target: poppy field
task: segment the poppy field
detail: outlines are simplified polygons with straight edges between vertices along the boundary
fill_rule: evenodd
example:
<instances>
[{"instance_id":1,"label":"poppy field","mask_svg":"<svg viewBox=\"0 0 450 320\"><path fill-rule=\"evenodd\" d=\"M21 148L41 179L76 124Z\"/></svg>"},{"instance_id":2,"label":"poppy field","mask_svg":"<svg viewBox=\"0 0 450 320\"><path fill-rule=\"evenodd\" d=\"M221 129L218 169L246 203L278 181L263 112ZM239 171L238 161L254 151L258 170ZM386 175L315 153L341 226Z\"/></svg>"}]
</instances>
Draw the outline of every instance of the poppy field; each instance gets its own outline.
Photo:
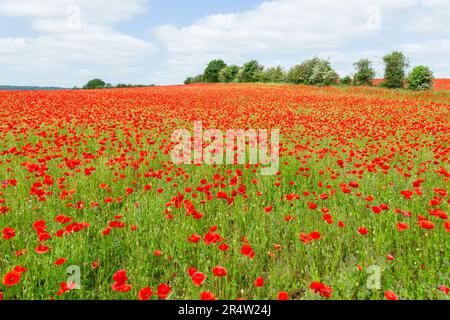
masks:
<instances>
[{"instance_id":1,"label":"poppy field","mask_svg":"<svg viewBox=\"0 0 450 320\"><path fill-rule=\"evenodd\" d=\"M219 299L297 300L302 299L389 299L449 299L450 271L450 91L413 92L361 87L317 87L290 85L232 84L228 85L194 85L122 89L14 92L0 91L0 300L71 300L138 299L142 300ZM273 175L260 175L259 164L217 165L174 164L171 160L172 134L178 128L192 129L193 123L200 119L205 127L222 129L280 129L279 171Z\"/></svg>"}]
</instances>

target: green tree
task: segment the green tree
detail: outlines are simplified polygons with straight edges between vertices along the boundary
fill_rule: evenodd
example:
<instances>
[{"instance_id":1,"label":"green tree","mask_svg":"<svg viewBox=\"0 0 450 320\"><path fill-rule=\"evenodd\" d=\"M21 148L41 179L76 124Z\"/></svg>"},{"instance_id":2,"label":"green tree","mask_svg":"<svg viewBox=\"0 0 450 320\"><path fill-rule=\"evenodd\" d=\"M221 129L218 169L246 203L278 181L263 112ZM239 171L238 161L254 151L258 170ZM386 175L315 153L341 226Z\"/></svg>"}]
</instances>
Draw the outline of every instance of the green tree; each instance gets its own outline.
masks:
<instances>
[{"instance_id":1,"label":"green tree","mask_svg":"<svg viewBox=\"0 0 450 320\"><path fill-rule=\"evenodd\" d=\"M261 65L255 60L248 61L250 62L245 63L240 73L239 72L240 78L240 82L256 82L261 80L262 70L263 72L264 67Z\"/></svg>"},{"instance_id":2,"label":"green tree","mask_svg":"<svg viewBox=\"0 0 450 320\"><path fill-rule=\"evenodd\" d=\"M203 82L203 74L198 75L193 77L188 77L184 82L184 84L188 85L189 84L198 83Z\"/></svg>"},{"instance_id":3,"label":"green tree","mask_svg":"<svg viewBox=\"0 0 450 320\"><path fill-rule=\"evenodd\" d=\"M286 77L286 73L285 72L280 65L276 67L273 67L268 69L264 71L263 76L263 82L278 83L284 82Z\"/></svg>"},{"instance_id":4,"label":"green tree","mask_svg":"<svg viewBox=\"0 0 450 320\"><path fill-rule=\"evenodd\" d=\"M203 74L199 74L199 75L193 77L192 79L192 83L199 83L204 82L204 79Z\"/></svg>"},{"instance_id":5,"label":"green tree","mask_svg":"<svg viewBox=\"0 0 450 320\"><path fill-rule=\"evenodd\" d=\"M235 81L235 79L236 79L240 69L239 67L235 65L230 65L232 66L228 66L220 70L219 75L219 79L218 77L219 82L224 83L229 83Z\"/></svg>"},{"instance_id":6,"label":"green tree","mask_svg":"<svg viewBox=\"0 0 450 320\"><path fill-rule=\"evenodd\" d=\"M214 60L210 61L203 73L203 80L206 82L211 83L215 83L219 82L219 74L221 70L227 66L223 60L217 59L219 60Z\"/></svg>"},{"instance_id":7,"label":"green tree","mask_svg":"<svg viewBox=\"0 0 450 320\"><path fill-rule=\"evenodd\" d=\"M305 63L304 63L293 66L290 70L287 75L287 80L289 83L300 84L306 84L312 72Z\"/></svg>"},{"instance_id":8,"label":"green tree","mask_svg":"<svg viewBox=\"0 0 450 320\"><path fill-rule=\"evenodd\" d=\"M335 82L339 79L338 75L332 68L329 61L320 59L315 63L310 79L309 80L309 84L321 86L326 86L330 85Z\"/></svg>"},{"instance_id":9,"label":"green tree","mask_svg":"<svg viewBox=\"0 0 450 320\"><path fill-rule=\"evenodd\" d=\"M288 82L299 84L316 85L322 86L325 85L329 85L338 80L338 75L332 68L329 61L314 57L314 58L307 60L301 64L293 67L289 70L287 78Z\"/></svg>"},{"instance_id":10,"label":"green tree","mask_svg":"<svg viewBox=\"0 0 450 320\"><path fill-rule=\"evenodd\" d=\"M353 81L351 76L348 75L340 79L340 83L344 85L351 85Z\"/></svg>"},{"instance_id":11,"label":"green tree","mask_svg":"<svg viewBox=\"0 0 450 320\"><path fill-rule=\"evenodd\" d=\"M95 89L104 88L106 84L103 80L99 79L93 79L88 82L88 83L83 86L84 89Z\"/></svg>"},{"instance_id":12,"label":"green tree","mask_svg":"<svg viewBox=\"0 0 450 320\"><path fill-rule=\"evenodd\" d=\"M355 67L356 73L354 74L353 83L356 85L364 85L371 86L375 77L376 73L374 69L372 67L372 62L368 59L360 59L360 60L354 63L353 66Z\"/></svg>"},{"instance_id":13,"label":"green tree","mask_svg":"<svg viewBox=\"0 0 450 320\"><path fill-rule=\"evenodd\" d=\"M430 90L433 86L433 82L434 78L433 73L427 66L420 65L413 68L411 72L408 77L408 88L414 90Z\"/></svg>"},{"instance_id":14,"label":"green tree","mask_svg":"<svg viewBox=\"0 0 450 320\"><path fill-rule=\"evenodd\" d=\"M383 61L385 65L384 86L388 88L403 88L405 80L406 69L410 65L407 59L401 51L395 51L383 57Z\"/></svg>"}]
</instances>

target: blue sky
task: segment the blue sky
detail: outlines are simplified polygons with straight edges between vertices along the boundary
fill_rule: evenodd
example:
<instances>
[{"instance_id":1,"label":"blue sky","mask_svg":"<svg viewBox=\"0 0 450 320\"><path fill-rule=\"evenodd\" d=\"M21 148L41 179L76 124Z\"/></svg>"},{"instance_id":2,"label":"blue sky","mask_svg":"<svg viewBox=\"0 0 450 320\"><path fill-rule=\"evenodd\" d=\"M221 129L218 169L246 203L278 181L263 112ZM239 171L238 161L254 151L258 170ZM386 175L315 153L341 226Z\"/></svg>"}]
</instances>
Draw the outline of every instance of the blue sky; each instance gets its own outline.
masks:
<instances>
[{"instance_id":1,"label":"blue sky","mask_svg":"<svg viewBox=\"0 0 450 320\"><path fill-rule=\"evenodd\" d=\"M258 59L265 67L280 65L285 68L315 55L329 59L341 76L353 73L352 62L363 57L371 58L378 73L382 77L382 56L392 50L402 50L409 57L411 65L428 64L437 77L450 77L450 1L446 0L273 0L269 1L253 0L62 0L0 0L0 84L78 86L95 77L99 77L108 82L171 84L181 83L189 75L200 73L208 61L215 58L223 58L227 63L239 65L250 59Z\"/></svg>"}]
</instances>

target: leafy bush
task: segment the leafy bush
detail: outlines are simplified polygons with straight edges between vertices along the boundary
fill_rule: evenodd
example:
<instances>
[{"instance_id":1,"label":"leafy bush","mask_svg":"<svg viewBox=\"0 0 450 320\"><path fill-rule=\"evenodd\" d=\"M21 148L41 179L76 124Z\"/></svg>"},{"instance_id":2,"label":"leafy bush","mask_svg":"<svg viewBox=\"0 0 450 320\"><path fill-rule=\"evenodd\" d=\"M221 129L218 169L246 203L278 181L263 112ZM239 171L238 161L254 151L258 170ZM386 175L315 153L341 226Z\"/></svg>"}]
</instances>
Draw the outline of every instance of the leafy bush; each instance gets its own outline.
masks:
<instances>
[{"instance_id":1,"label":"leafy bush","mask_svg":"<svg viewBox=\"0 0 450 320\"><path fill-rule=\"evenodd\" d=\"M210 83L215 83L219 82L219 74L221 70L227 66L224 62L224 61L219 59L217 60L213 60L209 63L204 71L203 76L203 81Z\"/></svg>"},{"instance_id":2,"label":"leafy bush","mask_svg":"<svg viewBox=\"0 0 450 320\"><path fill-rule=\"evenodd\" d=\"M372 68L372 64L370 60L366 59L360 59L360 60L356 62L353 64L356 70L356 73L354 74L353 83L356 85L366 85L370 86L373 84L373 80L375 77L376 71Z\"/></svg>"},{"instance_id":3,"label":"leafy bush","mask_svg":"<svg viewBox=\"0 0 450 320\"><path fill-rule=\"evenodd\" d=\"M106 84L103 80L99 79L93 79L89 81L88 82L88 83L83 86L83 89L95 89L104 88Z\"/></svg>"},{"instance_id":4,"label":"leafy bush","mask_svg":"<svg viewBox=\"0 0 450 320\"><path fill-rule=\"evenodd\" d=\"M351 85L352 83L352 77L347 75L348 76L343 77L340 81L341 84L346 85Z\"/></svg>"},{"instance_id":5,"label":"leafy bush","mask_svg":"<svg viewBox=\"0 0 450 320\"><path fill-rule=\"evenodd\" d=\"M293 66L289 71L287 75L287 80L289 83L300 84L305 84L310 76L310 73L305 63L302 64Z\"/></svg>"},{"instance_id":6,"label":"leafy bush","mask_svg":"<svg viewBox=\"0 0 450 320\"><path fill-rule=\"evenodd\" d=\"M235 81L235 79L236 79L240 69L238 66L233 65L223 68L219 73L219 82L224 83L229 83Z\"/></svg>"},{"instance_id":7,"label":"leafy bush","mask_svg":"<svg viewBox=\"0 0 450 320\"><path fill-rule=\"evenodd\" d=\"M287 78L288 82L300 84L318 85L321 86L325 85L329 85L337 80L338 76L336 72L332 69L329 61L315 57L291 68L288 74Z\"/></svg>"},{"instance_id":8,"label":"leafy bush","mask_svg":"<svg viewBox=\"0 0 450 320\"><path fill-rule=\"evenodd\" d=\"M385 87L390 88L403 88L405 79L406 68L410 65L407 59L402 52L395 51L383 57L383 61L385 65L384 83Z\"/></svg>"},{"instance_id":9,"label":"leafy bush","mask_svg":"<svg viewBox=\"0 0 450 320\"><path fill-rule=\"evenodd\" d=\"M408 88L414 90L430 90L433 86L433 82L434 78L433 73L427 66L421 66L423 65L414 67L408 77Z\"/></svg>"},{"instance_id":10,"label":"leafy bush","mask_svg":"<svg viewBox=\"0 0 450 320\"><path fill-rule=\"evenodd\" d=\"M261 80L262 70L263 72L264 67L261 65L255 60L252 60L246 63L245 63L240 73L239 74L239 81L242 82L257 82Z\"/></svg>"},{"instance_id":11,"label":"leafy bush","mask_svg":"<svg viewBox=\"0 0 450 320\"><path fill-rule=\"evenodd\" d=\"M193 77L188 77L184 82L185 85L190 84L203 82L203 74L198 75Z\"/></svg>"},{"instance_id":12,"label":"leafy bush","mask_svg":"<svg viewBox=\"0 0 450 320\"><path fill-rule=\"evenodd\" d=\"M278 67L273 67L268 69L263 72L263 76L262 82L279 83L284 82L286 77L285 71L283 70L281 66L276 66Z\"/></svg>"}]
</instances>

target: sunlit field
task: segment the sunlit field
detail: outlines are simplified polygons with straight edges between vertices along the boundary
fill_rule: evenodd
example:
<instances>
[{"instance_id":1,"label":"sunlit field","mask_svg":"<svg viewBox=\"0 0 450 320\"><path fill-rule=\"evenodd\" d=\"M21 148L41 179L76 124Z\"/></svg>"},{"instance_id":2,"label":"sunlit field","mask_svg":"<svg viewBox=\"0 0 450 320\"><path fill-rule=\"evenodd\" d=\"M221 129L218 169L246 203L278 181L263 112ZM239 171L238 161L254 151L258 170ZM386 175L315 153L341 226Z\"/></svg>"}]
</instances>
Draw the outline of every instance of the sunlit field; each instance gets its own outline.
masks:
<instances>
[{"instance_id":1,"label":"sunlit field","mask_svg":"<svg viewBox=\"0 0 450 320\"><path fill-rule=\"evenodd\" d=\"M0 299L152 299L270 299L448 299L450 280L450 220L450 91L415 92L358 87L316 87L289 85L232 84L228 85L198 85L128 89L68 91L0 92ZM276 175L261 175L260 165L176 165L172 163L172 133L181 127L191 131L195 120L201 120L205 128L232 129L280 129L280 165Z\"/></svg>"}]
</instances>

